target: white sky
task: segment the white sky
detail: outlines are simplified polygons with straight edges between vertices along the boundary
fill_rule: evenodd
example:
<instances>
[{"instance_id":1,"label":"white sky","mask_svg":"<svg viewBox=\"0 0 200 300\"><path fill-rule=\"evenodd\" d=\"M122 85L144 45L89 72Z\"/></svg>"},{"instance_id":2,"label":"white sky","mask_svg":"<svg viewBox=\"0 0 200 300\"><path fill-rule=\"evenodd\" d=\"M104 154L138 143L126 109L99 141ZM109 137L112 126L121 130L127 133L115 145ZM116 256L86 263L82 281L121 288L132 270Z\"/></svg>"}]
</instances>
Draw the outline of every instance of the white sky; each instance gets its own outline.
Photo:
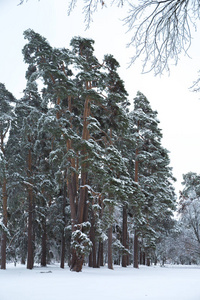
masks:
<instances>
[{"instance_id":1,"label":"white sky","mask_svg":"<svg viewBox=\"0 0 200 300\"><path fill-rule=\"evenodd\" d=\"M132 49L126 47L132 34L126 34L127 29L121 20L126 14L125 10L116 7L101 9L95 14L89 30L85 31L84 17L81 13L81 7L76 7L69 17L67 13L68 7L68 0L30 0L19 7L17 5L21 0L0 0L0 39L1 43L0 52L0 82L4 83L7 89L11 92L18 98L22 97L22 92L26 85L25 76L26 67L23 61L23 57L21 51L25 43L23 36L23 31L30 28L44 36L52 46L59 47L68 47L72 37L79 36L91 38L95 40L95 53L99 60L103 59L104 54L113 54L115 58L120 62L121 67L119 71L121 77L124 81L128 92L130 101L135 97L139 89L149 100L153 109L158 111L158 117L161 122L160 127L163 131L163 144L170 152L171 165L173 168L173 173L177 180L176 187L177 191L181 188L182 174L192 171L200 174L200 120L199 116L200 112L200 93L193 93L188 89L197 78L197 73L200 68L200 47L199 30L194 34L194 38L192 46L189 52L191 58L184 56L180 59L178 66L172 66L169 77L167 73L161 77L154 77L153 73L145 74L141 75L141 62L139 61L130 68L127 68L132 53Z\"/></svg>"}]
</instances>

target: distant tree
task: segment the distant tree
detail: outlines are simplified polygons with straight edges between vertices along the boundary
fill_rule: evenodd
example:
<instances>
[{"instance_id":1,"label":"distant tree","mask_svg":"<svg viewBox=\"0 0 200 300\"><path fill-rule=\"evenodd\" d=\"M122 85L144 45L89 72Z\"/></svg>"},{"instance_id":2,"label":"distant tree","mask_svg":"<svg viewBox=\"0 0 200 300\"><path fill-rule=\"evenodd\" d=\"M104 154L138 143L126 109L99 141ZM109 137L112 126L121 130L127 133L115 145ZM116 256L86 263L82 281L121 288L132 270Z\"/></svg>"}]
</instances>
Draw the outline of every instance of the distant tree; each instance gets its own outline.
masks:
<instances>
[{"instance_id":1,"label":"distant tree","mask_svg":"<svg viewBox=\"0 0 200 300\"><path fill-rule=\"evenodd\" d=\"M190 249L191 254L193 249L192 257L195 254L196 257L200 258L200 249L199 251L200 245L200 206L199 202L200 198L200 175L192 172L183 175L183 183L184 187L182 192L180 194L179 211L182 223L182 227L185 228L185 232L188 232L187 238L185 238L185 245L186 249Z\"/></svg>"}]
</instances>

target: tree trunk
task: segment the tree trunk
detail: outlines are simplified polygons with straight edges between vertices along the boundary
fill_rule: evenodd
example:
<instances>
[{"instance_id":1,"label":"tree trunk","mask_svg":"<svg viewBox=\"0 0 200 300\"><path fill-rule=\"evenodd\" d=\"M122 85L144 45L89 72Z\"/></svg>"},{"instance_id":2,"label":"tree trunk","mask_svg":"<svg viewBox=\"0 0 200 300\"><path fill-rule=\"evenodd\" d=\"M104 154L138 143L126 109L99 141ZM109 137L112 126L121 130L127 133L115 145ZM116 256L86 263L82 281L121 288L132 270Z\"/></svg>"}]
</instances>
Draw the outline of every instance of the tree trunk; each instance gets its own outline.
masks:
<instances>
[{"instance_id":1,"label":"tree trunk","mask_svg":"<svg viewBox=\"0 0 200 300\"><path fill-rule=\"evenodd\" d=\"M21 264L24 265L25 265L25 257L23 255L21 258Z\"/></svg>"},{"instance_id":2,"label":"tree trunk","mask_svg":"<svg viewBox=\"0 0 200 300\"><path fill-rule=\"evenodd\" d=\"M28 252L27 265L27 269L32 269L33 267L34 262L33 251L33 191L32 184L31 180L29 181L30 185L28 187L28 227ZM31 177L32 159L31 150L29 150L28 159L28 176Z\"/></svg>"},{"instance_id":3,"label":"tree trunk","mask_svg":"<svg viewBox=\"0 0 200 300\"><path fill-rule=\"evenodd\" d=\"M127 248L127 210L126 206L123 206L123 221L122 236L122 244L126 250ZM124 254L122 257L122 267L127 267L127 254Z\"/></svg>"},{"instance_id":4,"label":"tree trunk","mask_svg":"<svg viewBox=\"0 0 200 300\"><path fill-rule=\"evenodd\" d=\"M78 224L80 224L88 220L88 206L87 202L88 194L88 189L86 185L87 185L87 172L82 172L81 177L80 197L80 198L78 206L78 210L77 215ZM84 168L86 167L85 165Z\"/></svg>"},{"instance_id":5,"label":"tree trunk","mask_svg":"<svg viewBox=\"0 0 200 300\"><path fill-rule=\"evenodd\" d=\"M80 224L83 222L88 220L88 203L87 205L88 191L87 184L88 184L87 180L88 174L87 170L88 164L85 162L83 162L81 168L81 179L80 196L80 200L79 200L77 216L78 224ZM88 140L89 138L89 132L88 127L89 121L88 123L88 118L90 115L90 102L89 97L86 97L85 103L84 105L83 122L83 126L82 139L84 140ZM87 160L88 156L85 146L81 153L83 161Z\"/></svg>"},{"instance_id":6,"label":"tree trunk","mask_svg":"<svg viewBox=\"0 0 200 300\"><path fill-rule=\"evenodd\" d=\"M27 265L27 269L32 269L33 267L33 233L33 199L32 190L29 190L28 195L29 206L28 217L28 252Z\"/></svg>"},{"instance_id":7,"label":"tree trunk","mask_svg":"<svg viewBox=\"0 0 200 300\"><path fill-rule=\"evenodd\" d=\"M94 235L93 244L92 250L93 260L93 268L97 268L98 266L97 265L96 252L96 248L95 237Z\"/></svg>"},{"instance_id":8,"label":"tree trunk","mask_svg":"<svg viewBox=\"0 0 200 300\"><path fill-rule=\"evenodd\" d=\"M4 228L2 233L1 250L1 269L6 269L6 252L7 234L6 230L7 228L7 197L6 182L6 178L4 178L3 183L2 191L3 201L3 224L5 228Z\"/></svg>"},{"instance_id":9,"label":"tree trunk","mask_svg":"<svg viewBox=\"0 0 200 300\"><path fill-rule=\"evenodd\" d=\"M76 224L79 224L83 222L84 221L80 222L80 218L79 220L77 220L77 216L76 212L77 212L76 193L76 180L75 182L76 176L71 176L67 181L68 190L70 206L71 210L71 221L72 231L73 233L76 229ZM71 252L70 268L72 272L73 271L80 272L82 269L83 262L84 260L84 255L83 257L79 257L76 253L75 249L72 249Z\"/></svg>"},{"instance_id":10,"label":"tree trunk","mask_svg":"<svg viewBox=\"0 0 200 300\"><path fill-rule=\"evenodd\" d=\"M42 228L43 226L42 239L42 246L41 261L41 265L42 267L46 267L47 263L47 239L46 224L46 219L44 219L43 221Z\"/></svg>"},{"instance_id":11,"label":"tree trunk","mask_svg":"<svg viewBox=\"0 0 200 300\"><path fill-rule=\"evenodd\" d=\"M113 265L112 252L112 224L108 229L108 269L113 269Z\"/></svg>"},{"instance_id":12,"label":"tree trunk","mask_svg":"<svg viewBox=\"0 0 200 300\"><path fill-rule=\"evenodd\" d=\"M151 263L149 262L151 262L149 257L147 257L147 260L146 265L149 266L150 266Z\"/></svg>"},{"instance_id":13,"label":"tree trunk","mask_svg":"<svg viewBox=\"0 0 200 300\"><path fill-rule=\"evenodd\" d=\"M84 256L81 257L77 256L75 249L72 249L72 257L71 261L70 268L71 271L80 272L82 271L83 261L84 263Z\"/></svg>"},{"instance_id":14,"label":"tree trunk","mask_svg":"<svg viewBox=\"0 0 200 300\"><path fill-rule=\"evenodd\" d=\"M66 170L67 184L67 190L69 199L71 214L71 220L72 232L75 230L74 227L76 223L77 222L76 217L77 210L76 203L77 185L77 178L75 173L76 172L71 170L71 172L72 173L68 174L68 170ZM75 158L68 157L68 161L70 165L74 170L76 169ZM72 141L69 139L68 139L66 144L67 148L67 152L74 149L73 148ZM72 100L71 96L68 96L68 109L72 114ZM70 119L70 127L72 130L73 126L72 121L72 116Z\"/></svg>"},{"instance_id":15,"label":"tree trunk","mask_svg":"<svg viewBox=\"0 0 200 300\"><path fill-rule=\"evenodd\" d=\"M138 261L138 237L137 232L135 229L134 240L134 268L139 268Z\"/></svg>"},{"instance_id":16,"label":"tree trunk","mask_svg":"<svg viewBox=\"0 0 200 300\"><path fill-rule=\"evenodd\" d=\"M89 256L88 266L91 267L93 267L93 253L91 252Z\"/></svg>"},{"instance_id":17,"label":"tree trunk","mask_svg":"<svg viewBox=\"0 0 200 300\"><path fill-rule=\"evenodd\" d=\"M88 197L88 189L87 185L88 183L87 179L88 175L87 166L88 168L87 162L84 162L84 160L87 160L87 152L85 147L81 152L81 154L83 162L81 168L81 178L80 195L79 200L77 203L77 207L76 222L74 225L76 225L80 224L87 221L88 219L88 205L87 201ZM84 106L83 119L83 126L82 139L84 140L88 140L89 138L88 122L88 118L90 115L90 101L89 97L86 97ZM82 271L83 260L84 262L84 256L79 257L76 253L75 249L72 250L71 270L78 272ZM76 199L70 200L70 207L71 205L73 210L74 211L74 206L75 204L71 202L75 200ZM72 231L76 230L75 229L75 226L73 227L72 225ZM71 210L72 214L74 214L75 213ZM72 219L74 218L72 215Z\"/></svg>"},{"instance_id":18,"label":"tree trunk","mask_svg":"<svg viewBox=\"0 0 200 300\"><path fill-rule=\"evenodd\" d=\"M71 219L72 233L75 229L75 224L77 223L76 212L77 210L76 205L77 207L76 203L75 198L76 200L76 180L75 182L76 177L74 176L69 176L71 177L67 179L67 187L69 200L71 213Z\"/></svg>"},{"instance_id":19,"label":"tree trunk","mask_svg":"<svg viewBox=\"0 0 200 300\"><path fill-rule=\"evenodd\" d=\"M90 239L93 244L92 249L92 251L89 258L89 266L95 268L99 267L97 265L96 253L96 249L95 232L95 219L93 211L91 213L91 222L90 235Z\"/></svg>"},{"instance_id":20,"label":"tree trunk","mask_svg":"<svg viewBox=\"0 0 200 300\"><path fill-rule=\"evenodd\" d=\"M7 235L5 231L3 231L2 235L1 250L1 269L6 269L6 245Z\"/></svg>"},{"instance_id":21,"label":"tree trunk","mask_svg":"<svg viewBox=\"0 0 200 300\"><path fill-rule=\"evenodd\" d=\"M129 233L127 233L127 248L129 251L129 242L130 244L129 237ZM131 265L130 264L130 254L128 254L127 257L127 266Z\"/></svg>"},{"instance_id":22,"label":"tree trunk","mask_svg":"<svg viewBox=\"0 0 200 300\"><path fill-rule=\"evenodd\" d=\"M65 233L66 219L66 215L65 211L66 207L66 201L67 193L66 195L67 190L66 181L66 177L64 178L63 193L63 207L62 211L63 217L63 225L61 241L61 257L60 268L63 268L64 270L65 258Z\"/></svg>"},{"instance_id":23,"label":"tree trunk","mask_svg":"<svg viewBox=\"0 0 200 300\"><path fill-rule=\"evenodd\" d=\"M77 212L76 193L76 177L74 173L67 178L67 182L68 194L70 204L71 216L71 221L72 233L76 230L77 218ZM77 272L81 271L82 267L81 263L83 263L82 257L80 260L76 254L75 249L72 249L71 251L70 268L72 271L76 271Z\"/></svg>"},{"instance_id":24,"label":"tree trunk","mask_svg":"<svg viewBox=\"0 0 200 300\"><path fill-rule=\"evenodd\" d=\"M64 269L65 259L65 238L64 229L62 233L62 236L61 240L62 238L61 243L61 257L60 268Z\"/></svg>"},{"instance_id":25,"label":"tree trunk","mask_svg":"<svg viewBox=\"0 0 200 300\"><path fill-rule=\"evenodd\" d=\"M103 259L103 242L99 241L98 256L97 261L97 265L98 267L103 266L104 266Z\"/></svg>"},{"instance_id":26,"label":"tree trunk","mask_svg":"<svg viewBox=\"0 0 200 300\"><path fill-rule=\"evenodd\" d=\"M139 249L139 262L142 266L143 258L143 254L141 246Z\"/></svg>"},{"instance_id":27,"label":"tree trunk","mask_svg":"<svg viewBox=\"0 0 200 300\"><path fill-rule=\"evenodd\" d=\"M134 240L134 264L133 262L134 268L138 268L139 267L138 262L138 235L136 230L135 229ZM135 182L139 182L138 181L139 166L138 157L139 151L137 147L135 155ZM139 120L138 122L138 131L139 129Z\"/></svg>"},{"instance_id":28,"label":"tree trunk","mask_svg":"<svg viewBox=\"0 0 200 300\"><path fill-rule=\"evenodd\" d=\"M145 265L146 263L146 255L144 250L142 253L142 264Z\"/></svg>"}]
</instances>

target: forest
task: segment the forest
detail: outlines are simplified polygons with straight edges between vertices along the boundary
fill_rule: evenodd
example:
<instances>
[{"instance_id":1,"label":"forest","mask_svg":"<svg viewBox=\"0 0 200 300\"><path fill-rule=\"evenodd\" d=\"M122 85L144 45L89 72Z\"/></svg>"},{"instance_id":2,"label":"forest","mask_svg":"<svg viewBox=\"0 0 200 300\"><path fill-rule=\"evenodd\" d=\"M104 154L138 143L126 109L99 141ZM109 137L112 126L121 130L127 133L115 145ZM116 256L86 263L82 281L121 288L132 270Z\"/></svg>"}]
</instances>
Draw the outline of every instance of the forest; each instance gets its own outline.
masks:
<instances>
[{"instance_id":1,"label":"forest","mask_svg":"<svg viewBox=\"0 0 200 300\"><path fill-rule=\"evenodd\" d=\"M162 146L162 131L159 127L158 113L152 109L150 103L143 93L139 91L133 100L132 107L123 81L118 74L119 62L111 55L105 55L101 63L94 55L95 40L76 37L72 38L69 48L53 48L46 39L29 28L24 33L26 44L22 50L24 61L27 65L26 84L21 99L16 99L6 88L6 84L0 83L0 207L1 269L6 269L7 262L20 262L31 270L36 262L44 266L53 262L59 262L62 269L67 263L72 271L80 272L85 264L96 269L106 265L112 270L116 264L125 267L132 264L136 269L141 264L145 265L170 263L175 264L198 264L200 260L200 175L191 172L183 175L183 189L178 200L173 185L175 181L170 164L169 151Z\"/></svg>"}]
</instances>

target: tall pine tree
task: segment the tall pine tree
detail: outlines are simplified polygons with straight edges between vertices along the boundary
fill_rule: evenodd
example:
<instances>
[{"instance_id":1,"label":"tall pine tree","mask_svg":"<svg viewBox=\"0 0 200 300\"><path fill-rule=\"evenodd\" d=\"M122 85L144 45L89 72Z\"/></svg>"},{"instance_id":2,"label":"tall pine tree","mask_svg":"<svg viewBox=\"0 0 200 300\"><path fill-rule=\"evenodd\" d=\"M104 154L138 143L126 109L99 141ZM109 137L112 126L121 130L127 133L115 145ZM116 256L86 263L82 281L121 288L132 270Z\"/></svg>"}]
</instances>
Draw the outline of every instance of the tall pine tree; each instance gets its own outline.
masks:
<instances>
[{"instance_id":1,"label":"tall pine tree","mask_svg":"<svg viewBox=\"0 0 200 300\"><path fill-rule=\"evenodd\" d=\"M8 228L7 229L8 221L7 201L8 193L7 189L8 179L8 171L7 173L8 165L8 159L7 155L6 146L10 128L11 123L13 116L13 106L15 99L13 95L6 89L4 84L0 83L0 178L1 192L2 214L2 220L1 227L2 231L1 242L1 269L6 269L6 248Z\"/></svg>"},{"instance_id":2,"label":"tall pine tree","mask_svg":"<svg viewBox=\"0 0 200 300\"><path fill-rule=\"evenodd\" d=\"M174 189L172 184L174 180L171 169L169 166L170 161L169 160L168 151L161 145L162 133L158 126L159 122L157 118L157 112L153 111L147 98L140 92L138 92L137 96L134 100L134 109L131 114L135 123L135 135L137 139L137 142L135 150L135 179L139 184L145 197L145 202L142 210L145 217L145 222L141 227L138 223L138 230L136 224L135 241L135 251L138 251L138 238L139 236L141 241L141 246L146 253L148 261L151 257L151 252L155 247L157 234L164 225L164 221L167 216L172 216L172 213L175 208L175 198ZM137 256L138 252L135 252L135 267L138 267L138 258Z\"/></svg>"}]
</instances>

